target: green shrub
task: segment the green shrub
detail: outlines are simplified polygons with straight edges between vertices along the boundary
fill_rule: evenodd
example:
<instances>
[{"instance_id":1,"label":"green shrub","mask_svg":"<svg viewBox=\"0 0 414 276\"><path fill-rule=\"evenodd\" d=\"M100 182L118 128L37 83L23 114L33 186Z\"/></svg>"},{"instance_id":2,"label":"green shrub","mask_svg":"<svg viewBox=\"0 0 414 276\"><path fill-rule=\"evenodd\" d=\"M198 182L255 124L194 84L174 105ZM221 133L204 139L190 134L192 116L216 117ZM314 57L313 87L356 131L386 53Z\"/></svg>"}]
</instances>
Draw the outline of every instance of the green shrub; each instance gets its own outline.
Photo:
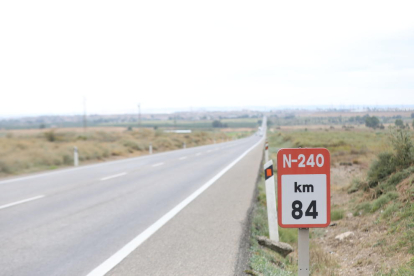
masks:
<instances>
[{"instance_id":1,"label":"green shrub","mask_svg":"<svg viewBox=\"0 0 414 276\"><path fill-rule=\"evenodd\" d=\"M395 152L395 159L396 165L400 168L406 168L410 166L414 162L413 145L411 134L409 130L405 129L397 128L399 129L391 129L389 137L391 142L394 148Z\"/></svg>"},{"instance_id":2,"label":"green shrub","mask_svg":"<svg viewBox=\"0 0 414 276\"><path fill-rule=\"evenodd\" d=\"M331 220L334 221L338 220L343 219L344 215L344 210L340 209L335 209L337 210L332 210L331 213Z\"/></svg>"},{"instance_id":3,"label":"green shrub","mask_svg":"<svg viewBox=\"0 0 414 276\"><path fill-rule=\"evenodd\" d=\"M49 130L51 131L44 132L44 135L47 141L52 142L56 141L56 135L54 131L55 130Z\"/></svg>"},{"instance_id":4,"label":"green shrub","mask_svg":"<svg viewBox=\"0 0 414 276\"><path fill-rule=\"evenodd\" d=\"M399 210L400 207L398 203L393 203L387 206L387 207L381 215L381 218L384 219L388 219L390 217Z\"/></svg>"},{"instance_id":5,"label":"green shrub","mask_svg":"<svg viewBox=\"0 0 414 276\"><path fill-rule=\"evenodd\" d=\"M374 212L386 205L390 201L395 199L398 198L398 193L396 192L389 192L391 193L384 194L382 195L374 201L373 200L372 206L370 211L373 212Z\"/></svg>"},{"instance_id":6,"label":"green shrub","mask_svg":"<svg viewBox=\"0 0 414 276\"><path fill-rule=\"evenodd\" d=\"M378 155L378 159L373 162L368 172L368 183L370 188L374 187L378 185L379 181L383 180L390 175L396 171L397 167L394 157L394 155L388 152L383 152Z\"/></svg>"},{"instance_id":7,"label":"green shrub","mask_svg":"<svg viewBox=\"0 0 414 276\"><path fill-rule=\"evenodd\" d=\"M356 206L356 211L355 209L354 215L358 215L366 213L369 213L371 211L372 207L370 202L365 202L361 203Z\"/></svg>"}]
</instances>

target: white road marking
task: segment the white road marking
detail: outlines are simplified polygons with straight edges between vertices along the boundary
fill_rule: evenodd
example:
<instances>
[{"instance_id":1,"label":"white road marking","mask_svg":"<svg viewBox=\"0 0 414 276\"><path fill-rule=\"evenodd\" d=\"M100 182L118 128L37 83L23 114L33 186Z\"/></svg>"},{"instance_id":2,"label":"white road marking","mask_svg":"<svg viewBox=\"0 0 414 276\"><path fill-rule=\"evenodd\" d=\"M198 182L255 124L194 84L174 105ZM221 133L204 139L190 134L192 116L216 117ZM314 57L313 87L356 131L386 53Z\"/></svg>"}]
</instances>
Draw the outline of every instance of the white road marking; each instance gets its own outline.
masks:
<instances>
[{"instance_id":1,"label":"white road marking","mask_svg":"<svg viewBox=\"0 0 414 276\"><path fill-rule=\"evenodd\" d=\"M213 150L207 150L207 153L211 152Z\"/></svg>"},{"instance_id":2,"label":"white road marking","mask_svg":"<svg viewBox=\"0 0 414 276\"><path fill-rule=\"evenodd\" d=\"M151 166L154 167L160 166L164 164L162 161L161 163L158 163Z\"/></svg>"},{"instance_id":3,"label":"white road marking","mask_svg":"<svg viewBox=\"0 0 414 276\"><path fill-rule=\"evenodd\" d=\"M159 219L153 224L136 237L117 252L93 270L86 276L103 276L116 266L132 252L137 248L170 220L214 183L217 180L229 170L258 145L262 142L263 138L247 150L231 163L227 166L211 179L192 194L180 203Z\"/></svg>"},{"instance_id":4,"label":"white road marking","mask_svg":"<svg viewBox=\"0 0 414 276\"><path fill-rule=\"evenodd\" d=\"M102 178L99 180L103 181L118 177L122 176L127 174L127 172L122 172L124 173L121 173L110 176Z\"/></svg>"},{"instance_id":5,"label":"white road marking","mask_svg":"<svg viewBox=\"0 0 414 276\"><path fill-rule=\"evenodd\" d=\"M185 157L180 157L179 160L183 160L187 158L187 156L183 156Z\"/></svg>"},{"instance_id":6,"label":"white road marking","mask_svg":"<svg viewBox=\"0 0 414 276\"><path fill-rule=\"evenodd\" d=\"M26 199L15 202L0 206L0 209L4 209L10 207L20 204L35 200L45 197L45 195L40 195Z\"/></svg>"},{"instance_id":7,"label":"white road marking","mask_svg":"<svg viewBox=\"0 0 414 276\"><path fill-rule=\"evenodd\" d=\"M195 155L198 156L199 156L203 153L200 152Z\"/></svg>"}]
</instances>

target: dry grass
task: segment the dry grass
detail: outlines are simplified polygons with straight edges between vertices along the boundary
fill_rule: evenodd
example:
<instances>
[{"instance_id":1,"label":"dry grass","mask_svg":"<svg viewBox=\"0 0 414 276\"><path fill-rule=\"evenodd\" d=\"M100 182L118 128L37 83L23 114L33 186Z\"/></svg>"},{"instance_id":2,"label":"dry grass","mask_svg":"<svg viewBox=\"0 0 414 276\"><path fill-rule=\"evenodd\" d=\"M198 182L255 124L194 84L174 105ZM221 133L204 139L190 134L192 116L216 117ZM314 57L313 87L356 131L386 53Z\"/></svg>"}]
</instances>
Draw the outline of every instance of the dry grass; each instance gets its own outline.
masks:
<instances>
[{"instance_id":1,"label":"dry grass","mask_svg":"<svg viewBox=\"0 0 414 276\"><path fill-rule=\"evenodd\" d=\"M414 228L412 221L414 193L413 183L414 176L409 177L396 187L400 195L400 203L394 200L389 202L376 202L379 207L376 212L356 217L353 214L355 208L364 198L359 194L347 194L348 189L354 179L364 179L372 162L380 152L392 150L388 137L388 130L372 130L364 128L345 129L339 128L330 129L325 127L321 129L318 127L305 129L294 127L283 127L268 135L271 159L276 160L277 149L283 147L324 147L329 149L332 158L331 167L331 208L336 219L337 226L311 230L311 263L312 275L413 275L414 268L404 266L412 257L410 249L414 251L414 236L405 233L409 227ZM354 232L354 236L341 242L335 239L337 235L348 231ZM291 271L295 271L296 258L288 267ZM265 199L264 191L258 191L261 198ZM262 220L266 221L266 212L263 211ZM291 244L296 248L296 241ZM403 210L400 206L406 206ZM297 254L293 253L293 257Z\"/></svg>"},{"instance_id":2,"label":"dry grass","mask_svg":"<svg viewBox=\"0 0 414 276\"><path fill-rule=\"evenodd\" d=\"M49 169L73 165L73 147L77 145L79 152L79 159L82 164L93 162L148 154L149 143L152 143L154 153L182 148L184 141L187 147L192 147L201 145L212 144L215 139L218 144L234 137L238 138L250 134L250 131L234 133L196 131L190 134L165 133L161 130L143 129L129 131L124 128L112 128L89 128L85 134L82 128L46 130L19 130L0 132L0 177Z\"/></svg>"}]
</instances>

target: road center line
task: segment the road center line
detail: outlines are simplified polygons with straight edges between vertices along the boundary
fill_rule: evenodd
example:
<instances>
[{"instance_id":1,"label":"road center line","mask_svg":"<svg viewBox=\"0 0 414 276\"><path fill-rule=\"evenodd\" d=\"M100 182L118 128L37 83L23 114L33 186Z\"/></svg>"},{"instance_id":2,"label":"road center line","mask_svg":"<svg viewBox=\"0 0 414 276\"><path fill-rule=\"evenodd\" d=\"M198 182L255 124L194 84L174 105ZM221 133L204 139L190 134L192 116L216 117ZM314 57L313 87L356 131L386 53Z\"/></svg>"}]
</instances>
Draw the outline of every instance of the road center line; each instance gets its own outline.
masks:
<instances>
[{"instance_id":1,"label":"road center line","mask_svg":"<svg viewBox=\"0 0 414 276\"><path fill-rule=\"evenodd\" d=\"M203 153L200 152L195 155L198 156L199 156Z\"/></svg>"},{"instance_id":2,"label":"road center line","mask_svg":"<svg viewBox=\"0 0 414 276\"><path fill-rule=\"evenodd\" d=\"M0 206L0 209L4 209L10 207L20 204L35 200L45 197L45 195L40 195L33 197L18 201L4 205Z\"/></svg>"},{"instance_id":3,"label":"road center line","mask_svg":"<svg viewBox=\"0 0 414 276\"><path fill-rule=\"evenodd\" d=\"M160 166L164 164L162 161L161 163L158 163L151 166L154 167Z\"/></svg>"},{"instance_id":4,"label":"road center line","mask_svg":"<svg viewBox=\"0 0 414 276\"><path fill-rule=\"evenodd\" d=\"M168 212L131 241L123 247L117 252L89 273L87 276L103 276L111 270L150 237L170 220L214 183L223 175L241 160L245 156L262 142L263 138L256 143L237 158L211 179L192 194Z\"/></svg>"},{"instance_id":5,"label":"road center line","mask_svg":"<svg viewBox=\"0 0 414 276\"><path fill-rule=\"evenodd\" d=\"M187 156L183 156L185 157L180 157L179 160L183 160L187 158Z\"/></svg>"},{"instance_id":6,"label":"road center line","mask_svg":"<svg viewBox=\"0 0 414 276\"><path fill-rule=\"evenodd\" d=\"M122 176L127 174L128 173L124 172L122 173L121 173L110 176L102 178L101 177L101 181L109 180L110 179Z\"/></svg>"},{"instance_id":7,"label":"road center line","mask_svg":"<svg viewBox=\"0 0 414 276\"><path fill-rule=\"evenodd\" d=\"M208 150L207 153L211 152L213 150Z\"/></svg>"}]
</instances>

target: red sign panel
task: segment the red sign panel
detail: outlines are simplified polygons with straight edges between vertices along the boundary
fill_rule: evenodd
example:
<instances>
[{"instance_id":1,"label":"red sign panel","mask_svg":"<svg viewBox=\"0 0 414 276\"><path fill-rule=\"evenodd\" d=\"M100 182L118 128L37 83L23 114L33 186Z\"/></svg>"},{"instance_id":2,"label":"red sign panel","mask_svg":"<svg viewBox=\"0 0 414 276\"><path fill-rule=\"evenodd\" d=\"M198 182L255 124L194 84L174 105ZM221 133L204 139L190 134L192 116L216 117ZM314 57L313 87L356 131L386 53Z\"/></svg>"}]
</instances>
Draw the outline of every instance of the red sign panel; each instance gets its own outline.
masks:
<instances>
[{"instance_id":1,"label":"red sign panel","mask_svg":"<svg viewBox=\"0 0 414 276\"><path fill-rule=\"evenodd\" d=\"M280 149L277 156L278 208L278 221L280 226L286 228L308 228L327 227L330 222L330 154L328 150L323 148L297 148L293 149Z\"/></svg>"}]
</instances>

